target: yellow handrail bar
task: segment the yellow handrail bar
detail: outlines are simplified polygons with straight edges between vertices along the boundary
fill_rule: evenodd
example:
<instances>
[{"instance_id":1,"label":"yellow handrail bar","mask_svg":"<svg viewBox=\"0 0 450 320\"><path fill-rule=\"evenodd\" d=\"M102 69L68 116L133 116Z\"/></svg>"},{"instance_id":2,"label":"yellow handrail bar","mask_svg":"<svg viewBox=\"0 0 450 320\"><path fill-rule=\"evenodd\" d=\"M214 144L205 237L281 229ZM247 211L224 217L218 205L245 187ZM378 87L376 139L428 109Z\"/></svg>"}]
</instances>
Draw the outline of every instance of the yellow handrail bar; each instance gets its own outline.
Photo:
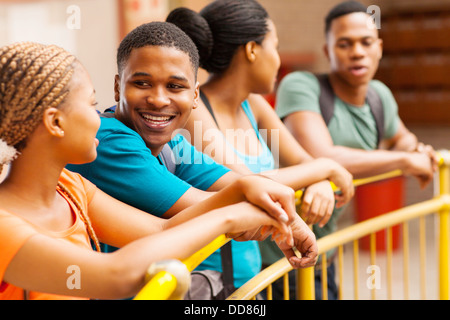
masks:
<instances>
[{"instance_id":1,"label":"yellow handrail bar","mask_svg":"<svg viewBox=\"0 0 450 320\"><path fill-rule=\"evenodd\" d=\"M183 299L190 285L190 273L185 264L180 261L175 259L165 260L154 263L148 268L146 278L146 284L133 299L135 300L179 300Z\"/></svg>"},{"instance_id":2,"label":"yellow handrail bar","mask_svg":"<svg viewBox=\"0 0 450 320\"><path fill-rule=\"evenodd\" d=\"M263 270L257 275L253 278L248 281L245 285L248 289L244 292L239 290L239 289L227 298L227 300L246 300L250 299L258 294L261 290L261 288L264 288L278 279L284 274L293 269L292 268L287 260L283 258L274 263L270 267ZM280 270L280 272L274 273L269 270L273 265L274 269Z\"/></svg>"},{"instance_id":3,"label":"yellow handrail bar","mask_svg":"<svg viewBox=\"0 0 450 320\"><path fill-rule=\"evenodd\" d=\"M372 218L369 220L363 221L336 232L331 235L322 238L318 240L319 249L319 253L322 253L334 248L339 244L343 244L350 241L356 240L373 232L376 232L387 227L396 225L405 221L413 219L437 211L450 201L450 197L444 196L429 200L416 204L411 205L400 209L395 210L389 213Z\"/></svg>"},{"instance_id":4,"label":"yellow handrail bar","mask_svg":"<svg viewBox=\"0 0 450 320\"><path fill-rule=\"evenodd\" d=\"M220 235L210 243L206 246L189 257L181 261L185 264L189 271L191 271L195 269L201 262L211 255L211 254L231 240L232 239L228 238L224 235Z\"/></svg>"},{"instance_id":5,"label":"yellow handrail bar","mask_svg":"<svg viewBox=\"0 0 450 320\"><path fill-rule=\"evenodd\" d=\"M166 300L170 298L177 287L177 278L169 272L161 271L161 272L150 278L146 285L142 288L133 300ZM189 257L180 262L186 267L189 272L193 271L200 263L218 249L231 240L224 235L220 235L206 246ZM177 299L180 297L174 297Z\"/></svg>"},{"instance_id":6,"label":"yellow handrail bar","mask_svg":"<svg viewBox=\"0 0 450 320\"><path fill-rule=\"evenodd\" d=\"M355 179L353 180L353 184L355 187L367 184L374 182L396 177L400 176L403 174L401 170L393 170L393 171L365 178ZM295 194L296 198L296 202L297 206L300 203L301 197L303 193L303 190L297 190ZM330 182L332 187L335 192L339 190L334 183Z\"/></svg>"},{"instance_id":7,"label":"yellow handrail bar","mask_svg":"<svg viewBox=\"0 0 450 320\"><path fill-rule=\"evenodd\" d=\"M175 276L170 273L166 271L161 271L152 278L136 296L133 300L168 300L172 294L175 290L177 285L177 280Z\"/></svg>"}]
</instances>

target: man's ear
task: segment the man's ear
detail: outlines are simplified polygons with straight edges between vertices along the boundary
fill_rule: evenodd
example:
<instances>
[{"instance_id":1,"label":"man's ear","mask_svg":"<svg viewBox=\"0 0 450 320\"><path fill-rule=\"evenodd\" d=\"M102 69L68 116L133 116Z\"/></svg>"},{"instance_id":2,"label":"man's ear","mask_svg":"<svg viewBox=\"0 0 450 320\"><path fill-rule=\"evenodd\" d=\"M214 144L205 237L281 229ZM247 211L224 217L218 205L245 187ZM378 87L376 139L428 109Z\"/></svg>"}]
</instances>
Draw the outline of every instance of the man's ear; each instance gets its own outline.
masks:
<instances>
[{"instance_id":1,"label":"man's ear","mask_svg":"<svg viewBox=\"0 0 450 320\"><path fill-rule=\"evenodd\" d=\"M328 46L326 42L323 46L322 51L323 49L324 54L328 61L330 61L329 51L328 50Z\"/></svg>"},{"instance_id":2,"label":"man's ear","mask_svg":"<svg viewBox=\"0 0 450 320\"><path fill-rule=\"evenodd\" d=\"M43 123L48 132L52 135L60 138L64 137L64 131L65 119L62 113L59 109L52 107L45 109L43 116Z\"/></svg>"},{"instance_id":3,"label":"man's ear","mask_svg":"<svg viewBox=\"0 0 450 320\"><path fill-rule=\"evenodd\" d=\"M378 39L379 45L379 59L380 61L383 55L383 41L382 39Z\"/></svg>"},{"instance_id":4,"label":"man's ear","mask_svg":"<svg viewBox=\"0 0 450 320\"><path fill-rule=\"evenodd\" d=\"M120 79L118 74L116 74L114 80L114 97L116 102L119 102L120 96Z\"/></svg>"},{"instance_id":5,"label":"man's ear","mask_svg":"<svg viewBox=\"0 0 450 320\"><path fill-rule=\"evenodd\" d=\"M257 44L255 41L251 41L247 43L246 43L244 48L245 50L245 55L248 60L248 61L253 62L256 60L257 54Z\"/></svg>"}]
</instances>

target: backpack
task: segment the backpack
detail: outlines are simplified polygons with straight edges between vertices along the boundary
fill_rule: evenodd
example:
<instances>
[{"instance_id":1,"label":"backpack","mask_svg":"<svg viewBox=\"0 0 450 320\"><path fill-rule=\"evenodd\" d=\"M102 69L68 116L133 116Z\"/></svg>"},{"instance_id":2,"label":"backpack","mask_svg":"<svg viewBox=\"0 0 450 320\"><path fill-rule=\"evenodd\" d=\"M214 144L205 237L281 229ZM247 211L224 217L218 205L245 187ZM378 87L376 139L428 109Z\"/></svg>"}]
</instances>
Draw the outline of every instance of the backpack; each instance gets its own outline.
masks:
<instances>
[{"instance_id":1,"label":"backpack","mask_svg":"<svg viewBox=\"0 0 450 320\"><path fill-rule=\"evenodd\" d=\"M320 90L319 103L322 116L327 126L333 115L335 104L334 105L335 96L334 92L329 80L328 74L317 74L315 75L319 82ZM369 106L375 121L377 130L377 146L383 138L384 132L384 111L382 102L377 92L373 88L369 86L367 91L366 100Z\"/></svg>"}]
</instances>

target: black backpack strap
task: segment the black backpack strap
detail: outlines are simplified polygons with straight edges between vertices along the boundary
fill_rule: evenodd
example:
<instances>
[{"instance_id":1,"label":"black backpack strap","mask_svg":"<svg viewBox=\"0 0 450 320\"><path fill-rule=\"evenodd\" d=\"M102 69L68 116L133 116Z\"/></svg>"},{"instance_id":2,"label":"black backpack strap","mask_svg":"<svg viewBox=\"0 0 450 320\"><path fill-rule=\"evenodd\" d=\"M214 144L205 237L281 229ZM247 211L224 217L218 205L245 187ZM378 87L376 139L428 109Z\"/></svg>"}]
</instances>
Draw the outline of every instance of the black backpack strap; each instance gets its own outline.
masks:
<instances>
[{"instance_id":1,"label":"black backpack strap","mask_svg":"<svg viewBox=\"0 0 450 320\"><path fill-rule=\"evenodd\" d=\"M213 111L210 103L206 96L203 92L204 91L200 90L200 97L205 105L207 109L211 115L217 126L219 129L219 126Z\"/></svg>"},{"instance_id":2,"label":"black backpack strap","mask_svg":"<svg viewBox=\"0 0 450 320\"><path fill-rule=\"evenodd\" d=\"M225 292L226 297L235 291L234 283L233 268L231 246L231 240L224 245L220 248L222 267L222 273L223 281ZM200 89L200 97L211 115L217 126L219 129L219 126L213 111L210 103L205 94Z\"/></svg>"},{"instance_id":3,"label":"black backpack strap","mask_svg":"<svg viewBox=\"0 0 450 320\"><path fill-rule=\"evenodd\" d=\"M377 128L378 139L378 143L376 144L379 144L383 138L384 134L384 111L382 102L380 97L373 87L369 86L366 98L372 113L373 117L374 117Z\"/></svg>"},{"instance_id":4,"label":"black backpack strap","mask_svg":"<svg viewBox=\"0 0 450 320\"><path fill-rule=\"evenodd\" d=\"M330 83L329 79L327 74L318 74L316 76L319 82L320 90L319 100L319 104L322 116L327 126L334 113L335 101L335 95Z\"/></svg>"},{"instance_id":5,"label":"black backpack strap","mask_svg":"<svg viewBox=\"0 0 450 320\"><path fill-rule=\"evenodd\" d=\"M173 151L172 150L168 144L165 144L163 148L160 153L160 157L163 163L163 164L168 170L170 172L173 174L175 174L176 166L175 160L173 155Z\"/></svg>"},{"instance_id":6,"label":"black backpack strap","mask_svg":"<svg viewBox=\"0 0 450 320\"><path fill-rule=\"evenodd\" d=\"M317 74L315 75L318 80L320 88L319 103L322 116L327 126L334 113L335 101L335 95L329 80L328 74ZM384 112L383 105L381 99L378 94L373 88L369 86L366 98L368 104L370 108L372 114L375 120L377 131L377 146L383 138L384 132Z\"/></svg>"},{"instance_id":7,"label":"black backpack strap","mask_svg":"<svg viewBox=\"0 0 450 320\"><path fill-rule=\"evenodd\" d=\"M231 245L231 240L224 245L220 248L222 265L222 270L223 282L226 296L228 297L229 295L235 291L234 283L233 270L232 258Z\"/></svg>"},{"instance_id":8,"label":"black backpack strap","mask_svg":"<svg viewBox=\"0 0 450 320\"><path fill-rule=\"evenodd\" d=\"M101 116L99 117L108 118L114 118L114 113L112 112L106 112L98 114Z\"/></svg>"}]
</instances>

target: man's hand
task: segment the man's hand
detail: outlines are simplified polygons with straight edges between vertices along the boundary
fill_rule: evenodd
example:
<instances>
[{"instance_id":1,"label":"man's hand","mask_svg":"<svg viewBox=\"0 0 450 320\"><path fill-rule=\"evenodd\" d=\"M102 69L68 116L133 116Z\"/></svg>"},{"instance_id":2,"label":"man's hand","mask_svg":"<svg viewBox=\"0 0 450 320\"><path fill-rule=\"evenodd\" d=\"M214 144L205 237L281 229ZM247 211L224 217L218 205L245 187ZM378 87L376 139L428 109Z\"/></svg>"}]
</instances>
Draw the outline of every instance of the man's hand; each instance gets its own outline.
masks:
<instances>
[{"instance_id":1,"label":"man's hand","mask_svg":"<svg viewBox=\"0 0 450 320\"><path fill-rule=\"evenodd\" d=\"M433 171L437 171L438 169L439 162L439 158L436 152L432 146L431 145L427 145L421 142L419 142L416 147L416 152L427 154L432 164Z\"/></svg>"},{"instance_id":2,"label":"man's hand","mask_svg":"<svg viewBox=\"0 0 450 320\"><path fill-rule=\"evenodd\" d=\"M340 190L339 194L336 195L336 201L337 199L336 207L338 208L349 202L353 198L355 190L353 183L353 175L346 169L341 165L336 162L336 161L329 159L331 161L330 166L332 166L334 174L331 175L328 179L336 185Z\"/></svg>"},{"instance_id":3,"label":"man's hand","mask_svg":"<svg viewBox=\"0 0 450 320\"><path fill-rule=\"evenodd\" d=\"M411 152L406 154L406 165L403 171L405 175L411 175L417 178L421 187L421 188L425 188L433 178L433 171L434 173L433 163L430 159L430 157L427 153Z\"/></svg>"}]
</instances>

